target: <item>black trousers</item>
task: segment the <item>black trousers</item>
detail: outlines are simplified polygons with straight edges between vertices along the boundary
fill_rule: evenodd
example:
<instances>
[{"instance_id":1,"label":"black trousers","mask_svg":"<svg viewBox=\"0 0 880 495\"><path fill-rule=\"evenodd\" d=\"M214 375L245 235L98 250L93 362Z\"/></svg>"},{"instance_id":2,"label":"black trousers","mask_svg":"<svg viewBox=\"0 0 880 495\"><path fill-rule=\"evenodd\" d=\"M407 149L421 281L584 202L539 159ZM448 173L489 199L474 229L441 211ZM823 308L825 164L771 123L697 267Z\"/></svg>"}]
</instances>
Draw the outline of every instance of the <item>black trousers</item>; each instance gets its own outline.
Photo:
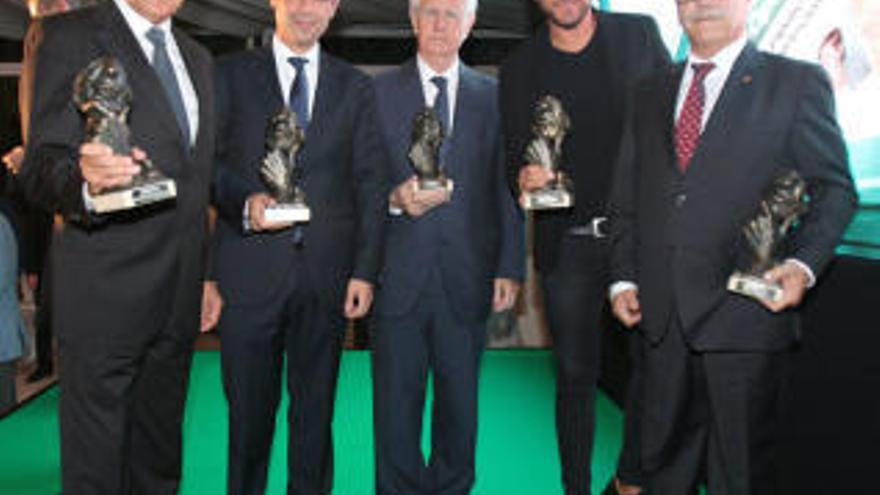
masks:
<instances>
[{"instance_id":1,"label":"black trousers","mask_svg":"<svg viewBox=\"0 0 880 495\"><path fill-rule=\"evenodd\" d=\"M376 316L374 320L372 364L374 393L374 424L376 448L376 495L464 495L469 493L475 481L475 452L477 432L477 405L479 366L485 342L485 322L463 322L451 309L438 272L421 292L413 311L401 316ZM430 458L425 462L421 449L422 423L429 370L433 377L433 400Z\"/></svg>"},{"instance_id":2,"label":"black trousers","mask_svg":"<svg viewBox=\"0 0 880 495\"><path fill-rule=\"evenodd\" d=\"M177 493L181 477L182 453L182 425L194 340L198 330L198 320L180 321L177 316L171 316L172 324L152 335L136 335L125 328L103 329L99 332L86 328L58 325L60 389L59 419L61 435L62 495L173 495ZM103 308L84 308L83 311L101 311Z\"/></svg>"},{"instance_id":3,"label":"black trousers","mask_svg":"<svg viewBox=\"0 0 880 495\"><path fill-rule=\"evenodd\" d=\"M608 239L568 236L563 239L555 266L549 273L542 274L542 287L545 310L552 338L556 367L556 427L563 482L566 495L590 495L591 475L590 469L595 425L595 398L600 369L601 326L603 309L606 303L608 286Z\"/></svg>"},{"instance_id":4,"label":"black trousers","mask_svg":"<svg viewBox=\"0 0 880 495\"><path fill-rule=\"evenodd\" d=\"M229 406L228 494L237 495L257 495L265 493L276 415L282 392L282 377L286 358L286 380L290 401L288 413L288 494L314 495L331 493L333 476L332 422L341 348L345 325L341 300L338 308L329 308L318 300L300 259L284 284L270 300L257 305L225 307L219 330L221 341L221 358L224 389Z\"/></svg>"},{"instance_id":5,"label":"black trousers","mask_svg":"<svg viewBox=\"0 0 880 495\"><path fill-rule=\"evenodd\" d=\"M52 370L54 366L54 359L52 342L53 336L51 321L51 285L51 267L50 256L46 260L39 275L38 284L34 296L36 304L36 312L34 317L35 329L35 345L37 369L42 370Z\"/></svg>"},{"instance_id":6,"label":"black trousers","mask_svg":"<svg viewBox=\"0 0 880 495\"><path fill-rule=\"evenodd\" d=\"M780 401L788 374L790 353L732 352L697 352L689 348L682 335L680 325L674 323L663 340L657 346L644 341L644 365L641 428L642 464L648 495L677 495L694 493L704 473L708 475L708 492L713 495L778 495L776 441Z\"/></svg>"}]
</instances>

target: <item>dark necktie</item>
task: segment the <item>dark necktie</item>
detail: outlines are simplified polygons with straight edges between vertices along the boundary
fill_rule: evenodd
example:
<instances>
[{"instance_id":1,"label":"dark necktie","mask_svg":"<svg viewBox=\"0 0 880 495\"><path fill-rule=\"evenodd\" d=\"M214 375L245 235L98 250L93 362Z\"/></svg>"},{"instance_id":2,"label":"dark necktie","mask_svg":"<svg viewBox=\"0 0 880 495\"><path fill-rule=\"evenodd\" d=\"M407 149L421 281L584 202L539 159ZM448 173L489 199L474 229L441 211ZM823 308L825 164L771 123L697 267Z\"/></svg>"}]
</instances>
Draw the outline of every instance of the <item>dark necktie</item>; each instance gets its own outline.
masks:
<instances>
[{"instance_id":1,"label":"dark necktie","mask_svg":"<svg viewBox=\"0 0 880 495\"><path fill-rule=\"evenodd\" d=\"M309 83L305 73L305 66L309 61L301 57L289 57L288 62L295 68L296 74L293 83L291 86L288 100L290 109L296 114L300 126L304 129L308 128L309 120Z\"/></svg>"},{"instance_id":2,"label":"dark necktie","mask_svg":"<svg viewBox=\"0 0 880 495\"><path fill-rule=\"evenodd\" d=\"M705 92L704 81L709 72L716 67L711 63L696 63L691 65L694 72L691 84L689 88L677 122L675 128L675 146L679 169L683 173L687 170L698 145L701 132L705 103Z\"/></svg>"},{"instance_id":3,"label":"dark necktie","mask_svg":"<svg viewBox=\"0 0 880 495\"><path fill-rule=\"evenodd\" d=\"M165 32L158 28L154 27L148 30L146 34L147 39L153 44L154 48L152 65L164 89L169 102L172 108L186 144L189 145L191 141L190 132L187 114L183 99L173 67L166 48Z\"/></svg>"},{"instance_id":4,"label":"dark necktie","mask_svg":"<svg viewBox=\"0 0 880 495\"><path fill-rule=\"evenodd\" d=\"M444 135L448 138L450 127L447 80L445 77L439 76L435 76L431 78L431 82L437 87L438 92L434 101L433 109L437 117L440 121L444 130Z\"/></svg>"}]
</instances>

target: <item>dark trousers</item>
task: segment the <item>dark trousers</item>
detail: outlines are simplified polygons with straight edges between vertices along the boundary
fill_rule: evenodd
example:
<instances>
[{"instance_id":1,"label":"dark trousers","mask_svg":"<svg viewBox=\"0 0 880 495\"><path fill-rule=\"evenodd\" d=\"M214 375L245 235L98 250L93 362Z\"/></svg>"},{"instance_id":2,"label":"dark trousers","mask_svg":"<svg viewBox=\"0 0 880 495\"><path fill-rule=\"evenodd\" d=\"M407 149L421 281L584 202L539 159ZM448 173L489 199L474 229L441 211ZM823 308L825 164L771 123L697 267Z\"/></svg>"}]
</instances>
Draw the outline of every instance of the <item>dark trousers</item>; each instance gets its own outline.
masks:
<instances>
[{"instance_id":1,"label":"dark trousers","mask_svg":"<svg viewBox=\"0 0 880 495\"><path fill-rule=\"evenodd\" d=\"M452 311L439 275L435 273L410 312L400 316L377 315L374 322L372 364L374 391L374 424L376 448L376 490L378 495L463 495L469 493L475 481L475 453L477 430L477 398L480 361L485 342L485 322L464 322ZM426 463L421 450L422 423L429 369L433 375L433 401L430 457Z\"/></svg>"},{"instance_id":2,"label":"dark trousers","mask_svg":"<svg viewBox=\"0 0 880 495\"><path fill-rule=\"evenodd\" d=\"M62 477L62 494L67 495L172 495L177 493L181 477L183 413L193 348L198 323L195 319L182 330L181 325L170 325L154 336L135 335L120 328L97 333L81 328L59 328L60 363L60 414Z\"/></svg>"},{"instance_id":3,"label":"dark trousers","mask_svg":"<svg viewBox=\"0 0 880 495\"><path fill-rule=\"evenodd\" d=\"M16 390L17 360L0 362L0 415L4 414L11 409L17 404Z\"/></svg>"},{"instance_id":4,"label":"dark trousers","mask_svg":"<svg viewBox=\"0 0 880 495\"><path fill-rule=\"evenodd\" d=\"M34 297L36 304L36 311L34 319L35 327L35 345L37 369L49 371L53 369L53 363L54 359L52 346L53 334L51 322L51 264L48 256L39 276L38 285Z\"/></svg>"},{"instance_id":5,"label":"dark trousers","mask_svg":"<svg viewBox=\"0 0 880 495\"><path fill-rule=\"evenodd\" d=\"M780 399L788 373L789 353L731 352L694 352L685 342L679 325L675 323L666 336L657 346L644 342L643 410L641 431L642 459L647 491L651 495L680 495L694 492L704 471L708 476L708 492L712 495L768 495L781 493L776 483L775 475L778 471L775 445Z\"/></svg>"},{"instance_id":6,"label":"dark trousers","mask_svg":"<svg viewBox=\"0 0 880 495\"><path fill-rule=\"evenodd\" d=\"M257 305L225 307L220 327L222 374L229 410L228 493L236 495L257 495L265 493L276 414L282 391L282 374L287 356L286 380L290 403L288 413L288 494L314 495L331 493L333 476L332 422L340 355L345 326L341 300L339 307L329 308L318 300L307 277L305 268L298 259L286 282L271 299Z\"/></svg>"},{"instance_id":7,"label":"dark trousers","mask_svg":"<svg viewBox=\"0 0 880 495\"><path fill-rule=\"evenodd\" d=\"M552 337L556 368L556 427L563 482L566 495L586 495L590 493L591 476L590 472L595 423L595 398L600 369L601 321L608 290L608 240L567 236L562 242L556 264L549 273L542 274L543 300L550 332Z\"/></svg>"}]
</instances>

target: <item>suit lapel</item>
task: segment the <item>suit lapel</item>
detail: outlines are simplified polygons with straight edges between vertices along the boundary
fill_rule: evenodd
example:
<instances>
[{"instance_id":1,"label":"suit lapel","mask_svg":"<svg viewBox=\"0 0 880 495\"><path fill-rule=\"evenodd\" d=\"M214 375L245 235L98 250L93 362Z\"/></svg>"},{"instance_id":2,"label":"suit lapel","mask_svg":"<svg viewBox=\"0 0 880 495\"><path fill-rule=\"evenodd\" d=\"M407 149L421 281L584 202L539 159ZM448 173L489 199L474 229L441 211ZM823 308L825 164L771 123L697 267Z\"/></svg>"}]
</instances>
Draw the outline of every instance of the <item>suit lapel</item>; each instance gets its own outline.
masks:
<instances>
[{"instance_id":1,"label":"suit lapel","mask_svg":"<svg viewBox=\"0 0 880 495\"><path fill-rule=\"evenodd\" d=\"M398 116L394 120L395 124L400 126L396 133L402 144L402 149L406 150L403 154L407 153L411 144L412 126L416 113L426 108L424 93L415 59L412 59L400 67L399 92L396 99L402 103L396 106L395 112ZM399 176L407 178L415 172L408 159L402 163L408 164Z\"/></svg>"},{"instance_id":2,"label":"suit lapel","mask_svg":"<svg viewBox=\"0 0 880 495\"><path fill-rule=\"evenodd\" d=\"M302 153L302 161L304 169L308 169L311 162L310 157L312 147L307 143L316 141L326 130L331 128L334 107L334 103L340 102L343 96L340 87L340 78L338 74L338 66L331 56L322 50L320 55L318 83L315 93L315 101L313 102L311 116L306 134L306 138Z\"/></svg>"},{"instance_id":3,"label":"suit lapel","mask_svg":"<svg viewBox=\"0 0 880 495\"><path fill-rule=\"evenodd\" d=\"M662 104L660 116L662 120L660 127L665 130L665 137L664 141L666 144L665 156L667 157L666 163L677 172L679 171L675 149L675 113L677 100L682 78L684 73L684 64L677 64L667 72L664 83L662 93L660 96Z\"/></svg>"},{"instance_id":4,"label":"suit lapel","mask_svg":"<svg viewBox=\"0 0 880 495\"><path fill-rule=\"evenodd\" d=\"M711 167L712 160L710 158L713 151L719 143L725 141L725 137L730 130L728 123L741 121L740 116L749 109L750 89L754 80L754 72L758 67L760 59L760 54L752 43L748 43L734 64L703 131L691 165L696 174L704 168Z\"/></svg>"},{"instance_id":5,"label":"suit lapel","mask_svg":"<svg viewBox=\"0 0 880 495\"><path fill-rule=\"evenodd\" d=\"M177 29L173 27L172 32L181 54L188 74L198 101L199 124L197 128L197 133L192 142L188 155L192 155L204 138L205 132L213 131L203 124L208 123L208 104L204 92L209 86L212 75L205 71L197 61L195 49L187 38ZM184 135L180 133L181 142L184 142ZM181 92L183 91L182 83L178 82Z\"/></svg>"},{"instance_id":6,"label":"suit lapel","mask_svg":"<svg viewBox=\"0 0 880 495\"><path fill-rule=\"evenodd\" d=\"M451 135L446 143L444 156L448 170L453 176L457 173L461 177L465 171L455 169L462 161L457 158L459 149L463 148L462 143L471 134L470 126L480 121L479 115L474 115L479 109L480 96L474 84L474 77L473 70L463 64L460 64L458 84L454 116L454 122Z\"/></svg>"}]
</instances>

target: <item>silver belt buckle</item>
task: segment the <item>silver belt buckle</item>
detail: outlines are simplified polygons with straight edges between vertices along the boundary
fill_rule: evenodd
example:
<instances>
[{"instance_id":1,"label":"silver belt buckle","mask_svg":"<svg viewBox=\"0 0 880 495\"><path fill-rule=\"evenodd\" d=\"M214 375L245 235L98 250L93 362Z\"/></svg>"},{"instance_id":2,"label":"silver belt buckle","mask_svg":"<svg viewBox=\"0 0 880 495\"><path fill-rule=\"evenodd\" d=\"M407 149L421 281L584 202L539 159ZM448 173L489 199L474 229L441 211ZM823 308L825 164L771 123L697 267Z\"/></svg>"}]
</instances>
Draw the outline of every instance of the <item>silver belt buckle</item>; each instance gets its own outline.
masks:
<instances>
[{"instance_id":1,"label":"silver belt buckle","mask_svg":"<svg viewBox=\"0 0 880 495\"><path fill-rule=\"evenodd\" d=\"M590 224L593 236L600 239L608 236L602 232L600 226L607 221L607 217L593 217Z\"/></svg>"}]
</instances>

